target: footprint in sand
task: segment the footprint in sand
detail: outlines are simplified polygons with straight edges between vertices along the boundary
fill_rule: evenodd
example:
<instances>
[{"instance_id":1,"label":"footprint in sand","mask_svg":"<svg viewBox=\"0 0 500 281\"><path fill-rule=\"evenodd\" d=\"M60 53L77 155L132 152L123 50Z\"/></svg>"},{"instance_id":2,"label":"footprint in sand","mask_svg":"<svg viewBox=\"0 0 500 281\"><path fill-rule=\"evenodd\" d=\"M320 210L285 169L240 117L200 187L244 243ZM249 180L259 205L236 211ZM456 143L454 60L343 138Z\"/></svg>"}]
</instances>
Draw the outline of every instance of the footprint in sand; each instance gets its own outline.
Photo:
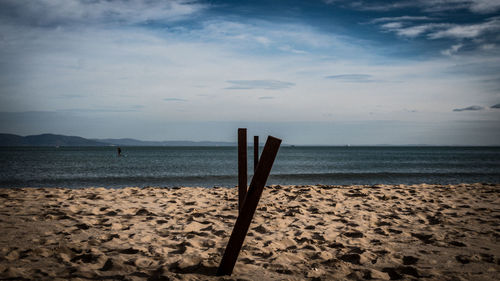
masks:
<instances>
[{"instance_id":1,"label":"footprint in sand","mask_svg":"<svg viewBox=\"0 0 500 281\"><path fill-rule=\"evenodd\" d=\"M135 214L137 216L158 216L155 213L151 212L148 210L144 208L140 208L142 209L137 210Z\"/></svg>"},{"instance_id":2,"label":"footprint in sand","mask_svg":"<svg viewBox=\"0 0 500 281\"><path fill-rule=\"evenodd\" d=\"M466 247L466 244L463 243L458 241L453 241L449 242L449 244L457 247Z\"/></svg>"},{"instance_id":3,"label":"footprint in sand","mask_svg":"<svg viewBox=\"0 0 500 281\"><path fill-rule=\"evenodd\" d=\"M398 280L403 279L404 275L409 275L417 278L421 277L417 269L413 267L409 266L401 266L399 267L387 267L382 269L382 272L384 272L388 274L391 280Z\"/></svg>"},{"instance_id":4,"label":"footprint in sand","mask_svg":"<svg viewBox=\"0 0 500 281\"><path fill-rule=\"evenodd\" d=\"M114 211L113 210L108 212L104 215L109 216L114 216L118 215L118 211L117 213L118 210Z\"/></svg>"},{"instance_id":5,"label":"footprint in sand","mask_svg":"<svg viewBox=\"0 0 500 281\"><path fill-rule=\"evenodd\" d=\"M457 255L456 257L455 255L455 259L460 263L463 264L467 264L471 262L470 256L464 255Z\"/></svg>"},{"instance_id":6,"label":"footprint in sand","mask_svg":"<svg viewBox=\"0 0 500 281\"><path fill-rule=\"evenodd\" d=\"M114 265L114 263L112 259L110 258L108 258L102 267L102 268L98 269L101 271L108 271L112 269L113 269Z\"/></svg>"},{"instance_id":7,"label":"footprint in sand","mask_svg":"<svg viewBox=\"0 0 500 281\"><path fill-rule=\"evenodd\" d=\"M78 229L86 230L90 228L90 226L84 223L80 223L75 225Z\"/></svg>"},{"instance_id":8,"label":"footprint in sand","mask_svg":"<svg viewBox=\"0 0 500 281\"><path fill-rule=\"evenodd\" d=\"M360 264L360 260L361 258L359 254L351 253L347 254L345 254L339 257L340 260L355 264L359 265Z\"/></svg>"},{"instance_id":9,"label":"footprint in sand","mask_svg":"<svg viewBox=\"0 0 500 281\"><path fill-rule=\"evenodd\" d=\"M417 263L419 259L420 258L418 258L411 256L404 256L403 259L403 264L406 265L413 265Z\"/></svg>"},{"instance_id":10,"label":"footprint in sand","mask_svg":"<svg viewBox=\"0 0 500 281\"><path fill-rule=\"evenodd\" d=\"M433 236L432 234L416 233L411 233L411 236L417 238L426 244L430 244L434 242Z\"/></svg>"},{"instance_id":11,"label":"footprint in sand","mask_svg":"<svg viewBox=\"0 0 500 281\"><path fill-rule=\"evenodd\" d=\"M97 262L100 255L96 255L91 253L87 253L79 255L78 255L74 257L70 260L71 262L76 263L79 261L83 262L84 263L95 263Z\"/></svg>"},{"instance_id":12,"label":"footprint in sand","mask_svg":"<svg viewBox=\"0 0 500 281\"><path fill-rule=\"evenodd\" d=\"M107 238L102 239L101 242L101 243L108 242L114 239L114 238L118 238L116 239L120 238L119 234L109 234L105 237Z\"/></svg>"}]
</instances>

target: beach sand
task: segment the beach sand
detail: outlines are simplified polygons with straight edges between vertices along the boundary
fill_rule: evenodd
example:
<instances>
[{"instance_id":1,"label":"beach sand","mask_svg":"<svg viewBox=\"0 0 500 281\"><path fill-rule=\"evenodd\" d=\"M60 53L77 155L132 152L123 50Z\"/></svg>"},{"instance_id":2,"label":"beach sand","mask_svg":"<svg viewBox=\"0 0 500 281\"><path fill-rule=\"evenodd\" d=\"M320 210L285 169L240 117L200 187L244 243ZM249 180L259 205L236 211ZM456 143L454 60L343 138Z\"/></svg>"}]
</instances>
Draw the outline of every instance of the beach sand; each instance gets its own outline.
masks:
<instances>
[{"instance_id":1,"label":"beach sand","mask_svg":"<svg viewBox=\"0 0 500 281\"><path fill-rule=\"evenodd\" d=\"M414 280L500 280L500 184L464 184L443 186L419 185L333 186L270 186L265 189L232 275L220 278L214 275L237 217L237 188L130 188L116 189L94 188L76 189L54 188L39 188L0 189L0 279L67 280L342 280L390 279Z\"/></svg>"}]
</instances>

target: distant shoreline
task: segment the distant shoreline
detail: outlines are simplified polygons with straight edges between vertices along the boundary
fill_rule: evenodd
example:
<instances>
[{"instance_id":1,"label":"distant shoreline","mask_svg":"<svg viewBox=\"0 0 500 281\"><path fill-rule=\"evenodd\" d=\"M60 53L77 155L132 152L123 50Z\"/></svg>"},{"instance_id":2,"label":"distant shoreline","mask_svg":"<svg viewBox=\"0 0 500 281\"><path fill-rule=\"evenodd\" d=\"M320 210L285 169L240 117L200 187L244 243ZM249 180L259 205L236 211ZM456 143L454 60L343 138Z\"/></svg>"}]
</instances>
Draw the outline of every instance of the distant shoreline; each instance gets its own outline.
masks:
<instances>
[{"instance_id":1,"label":"distant shoreline","mask_svg":"<svg viewBox=\"0 0 500 281\"><path fill-rule=\"evenodd\" d=\"M128 138L113 139L109 138L105 139L90 139L77 136L71 136L52 134L46 134L23 136L12 134L0 134L0 147L23 147L27 146L38 147L110 147L119 146L128 147L139 146L162 147L169 147L173 146L180 147L233 147L237 146L237 142L213 141L195 141L181 140L159 141L147 141ZM443 144L439 145L419 144L333 144L335 145L322 144L317 145L285 143L281 146L288 147L500 147L500 144L494 145L465 145L455 144L447 145ZM259 145L263 146L265 142L260 142ZM248 143L251 147L254 143Z\"/></svg>"}]
</instances>

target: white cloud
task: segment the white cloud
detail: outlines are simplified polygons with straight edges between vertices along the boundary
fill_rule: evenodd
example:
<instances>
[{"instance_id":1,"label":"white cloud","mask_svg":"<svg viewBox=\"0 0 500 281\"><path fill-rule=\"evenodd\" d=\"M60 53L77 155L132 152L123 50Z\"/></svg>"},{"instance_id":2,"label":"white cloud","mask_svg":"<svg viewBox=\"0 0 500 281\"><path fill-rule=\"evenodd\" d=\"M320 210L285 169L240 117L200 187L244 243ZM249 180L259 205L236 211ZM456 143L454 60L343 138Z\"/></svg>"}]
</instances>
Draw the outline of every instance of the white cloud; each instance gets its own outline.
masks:
<instances>
[{"instance_id":1,"label":"white cloud","mask_svg":"<svg viewBox=\"0 0 500 281\"><path fill-rule=\"evenodd\" d=\"M388 3L380 1L360 1L348 2L351 7L361 10L382 11L390 11L414 7L419 8L427 12L436 12L438 13L450 11L454 11L462 9L466 9L472 12L481 14L490 13L494 13L500 10L500 3L495 0L405 0L401 1L397 1ZM331 4L334 4L339 1L332 1Z\"/></svg>"},{"instance_id":2,"label":"white cloud","mask_svg":"<svg viewBox=\"0 0 500 281\"><path fill-rule=\"evenodd\" d=\"M441 53L444 55L450 56L456 54L459 50L459 49L463 47L463 44L459 43L459 44L452 45L451 47L447 49L442 51Z\"/></svg>"},{"instance_id":3,"label":"white cloud","mask_svg":"<svg viewBox=\"0 0 500 281\"><path fill-rule=\"evenodd\" d=\"M390 11L392 10L406 8L415 6L414 5L414 3L410 2L400 1L389 3L380 2L374 3L367 1L355 1L353 2L349 1L350 6L354 8L359 10L370 11Z\"/></svg>"},{"instance_id":4,"label":"white cloud","mask_svg":"<svg viewBox=\"0 0 500 281\"><path fill-rule=\"evenodd\" d=\"M274 23L266 21L255 21L251 23L245 23L220 19L218 20L209 20L202 23L202 28L189 31L192 38L200 38L208 40L217 40L227 42L231 44L240 44L239 48L247 45L252 48L256 44L274 48L280 48L284 50L290 50L297 49L301 46L307 48L317 48L344 47L345 49L354 48L354 44L348 45L346 40L341 40L335 36L324 34L307 25L288 23ZM285 46L292 44L297 47L288 49Z\"/></svg>"},{"instance_id":5,"label":"white cloud","mask_svg":"<svg viewBox=\"0 0 500 281\"><path fill-rule=\"evenodd\" d=\"M473 0L470 8L472 12L483 13L493 13L499 10L500 10L500 1L492 0Z\"/></svg>"},{"instance_id":6,"label":"white cloud","mask_svg":"<svg viewBox=\"0 0 500 281\"><path fill-rule=\"evenodd\" d=\"M397 29L396 32L399 36L414 37L418 36L423 33L432 28L433 28L433 25L418 25L420 26L416 26L410 27Z\"/></svg>"},{"instance_id":7,"label":"white cloud","mask_svg":"<svg viewBox=\"0 0 500 281\"><path fill-rule=\"evenodd\" d=\"M395 32L398 36L407 37L411 37L411 38L419 36L431 30L448 26L447 24L432 24L434 23L412 26L402 27L402 24L400 23L393 25L389 25L389 23L382 25L381 28L390 31Z\"/></svg>"},{"instance_id":8,"label":"white cloud","mask_svg":"<svg viewBox=\"0 0 500 281\"><path fill-rule=\"evenodd\" d=\"M333 75L327 76L324 78L345 82L352 82L359 83L374 82L374 80L372 80L372 75L364 74L336 74L338 75Z\"/></svg>"},{"instance_id":9,"label":"white cloud","mask_svg":"<svg viewBox=\"0 0 500 281\"><path fill-rule=\"evenodd\" d=\"M481 49L484 50L492 50L496 48L497 47L496 44L492 44L493 43L489 44L485 44L481 45Z\"/></svg>"},{"instance_id":10,"label":"white cloud","mask_svg":"<svg viewBox=\"0 0 500 281\"><path fill-rule=\"evenodd\" d=\"M399 22L388 22L390 23L386 23L382 25L381 26L382 29L394 30L395 29L401 29L403 27L403 23Z\"/></svg>"},{"instance_id":11,"label":"white cloud","mask_svg":"<svg viewBox=\"0 0 500 281\"><path fill-rule=\"evenodd\" d=\"M233 85L225 89L242 89L244 90L249 89L260 89L273 90L284 89L289 88L296 84L293 83L275 80L231 80L227 82Z\"/></svg>"},{"instance_id":12,"label":"white cloud","mask_svg":"<svg viewBox=\"0 0 500 281\"><path fill-rule=\"evenodd\" d=\"M387 17L377 18L369 22L375 23L388 22L410 21L423 21L432 20L433 18L425 16L400 16L396 17Z\"/></svg>"},{"instance_id":13,"label":"white cloud","mask_svg":"<svg viewBox=\"0 0 500 281\"><path fill-rule=\"evenodd\" d=\"M255 40L265 46L269 46L271 43L273 41L268 38L263 36L257 36L256 35Z\"/></svg>"},{"instance_id":14,"label":"white cloud","mask_svg":"<svg viewBox=\"0 0 500 281\"><path fill-rule=\"evenodd\" d=\"M484 110L484 107L475 105L471 106L470 106L463 108L459 108L453 109L454 112L471 111L477 111Z\"/></svg>"},{"instance_id":15,"label":"white cloud","mask_svg":"<svg viewBox=\"0 0 500 281\"><path fill-rule=\"evenodd\" d=\"M296 49L291 46L287 44L286 44L278 47L279 50L286 52L288 52L296 54L307 54L307 52L305 51Z\"/></svg>"},{"instance_id":16,"label":"white cloud","mask_svg":"<svg viewBox=\"0 0 500 281\"><path fill-rule=\"evenodd\" d=\"M162 100L169 102L184 102L188 100L181 98L180 98L165 98Z\"/></svg>"},{"instance_id":17,"label":"white cloud","mask_svg":"<svg viewBox=\"0 0 500 281\"><path fill-rule=\"evenodd\" d=\"M494 17L486 20L482 23L470 24L435 23L433 23L414 25L404 22L388 22L380 25L381 29L388 32L393 32L399 36L412 38L425 35L429 39L433 40L440 39L450 39L455 40L474 39L472 40L481 39L476 42L478 44L487 45L491 44L491 40L500 40L497 38L489 36L490 35L500 32L500 17ZM455 52L457 50L450 49L450 51ZM450 54L447 50L446 54Z\"/></svg>"},{"instance_id":18,"label":"white cloud","mask_svg":"<svg viewBox=\"0 0 500 281\"><path fill-rule=\"evenodd\" d=\"M463 39L466 38L475 38L487 32L500 32L500 18L496 17L490 19L483 23L477 24L452 25L446 28L433 32L429 33L428 37L432 39L449 38Z\"/></svg>"},{"instance_id":19,"label":"white cloud","mask_svg":"<svg viewBox=\"0 0 500 281\"><path fill-rule=\"evenodd\" d=\"M20 22L38 26L55 25L90 24L106 23L123 24L133 24L151 21L168 21L179 20L202 10L207 6L190 1L182 0L173 0L167 1L153 0L154 1L143 0L90 1L80 0L39 0L35 1L25 0L2 0L1 6L5 17Z\"/></svg>"}]
</instances>

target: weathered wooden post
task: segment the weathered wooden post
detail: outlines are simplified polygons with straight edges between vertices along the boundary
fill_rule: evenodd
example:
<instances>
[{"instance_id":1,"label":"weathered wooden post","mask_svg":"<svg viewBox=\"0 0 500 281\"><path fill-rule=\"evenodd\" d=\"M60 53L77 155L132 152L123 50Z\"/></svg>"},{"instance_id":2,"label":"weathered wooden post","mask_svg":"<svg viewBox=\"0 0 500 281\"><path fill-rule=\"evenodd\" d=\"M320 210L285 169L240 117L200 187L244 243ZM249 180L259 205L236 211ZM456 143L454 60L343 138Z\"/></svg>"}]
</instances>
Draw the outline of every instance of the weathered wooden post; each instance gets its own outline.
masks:
<instances>
[{"instance_id":1,"label":"weathered wooden post","mask_svg":"<svg viewBox=\"0 0 500 281\"><path fill-rule=\"evenodd\" d=\"M231 274L242 246L250 225L267 180L281 143L281 139L276 138L269 136L264 147L260 160L258 163L256 171L253 177L243 205L240 211L222 259L217 271L217 276L227 275Z\"/></svg>"},{"instance_id":2,"label":"weathered wooden post","mask_svg":"<svg viewBox=\"0 0 500 281\"><path fill-rule=\"evenodd\" d=\"M238 199L238 210L241 211L243 204L247 191L247 128L239 128L238 131Z\"/></svg>"},{"instance_id":3,"label":"weathered wooden post","mask_svg":"<svg viewBox=\"0 0 500 281\"><path fill-rule=\"evenodd\" d=\"M259 136L254 136L254 173L255 173L259 159Z\"/></svg>"}]
</instances>

